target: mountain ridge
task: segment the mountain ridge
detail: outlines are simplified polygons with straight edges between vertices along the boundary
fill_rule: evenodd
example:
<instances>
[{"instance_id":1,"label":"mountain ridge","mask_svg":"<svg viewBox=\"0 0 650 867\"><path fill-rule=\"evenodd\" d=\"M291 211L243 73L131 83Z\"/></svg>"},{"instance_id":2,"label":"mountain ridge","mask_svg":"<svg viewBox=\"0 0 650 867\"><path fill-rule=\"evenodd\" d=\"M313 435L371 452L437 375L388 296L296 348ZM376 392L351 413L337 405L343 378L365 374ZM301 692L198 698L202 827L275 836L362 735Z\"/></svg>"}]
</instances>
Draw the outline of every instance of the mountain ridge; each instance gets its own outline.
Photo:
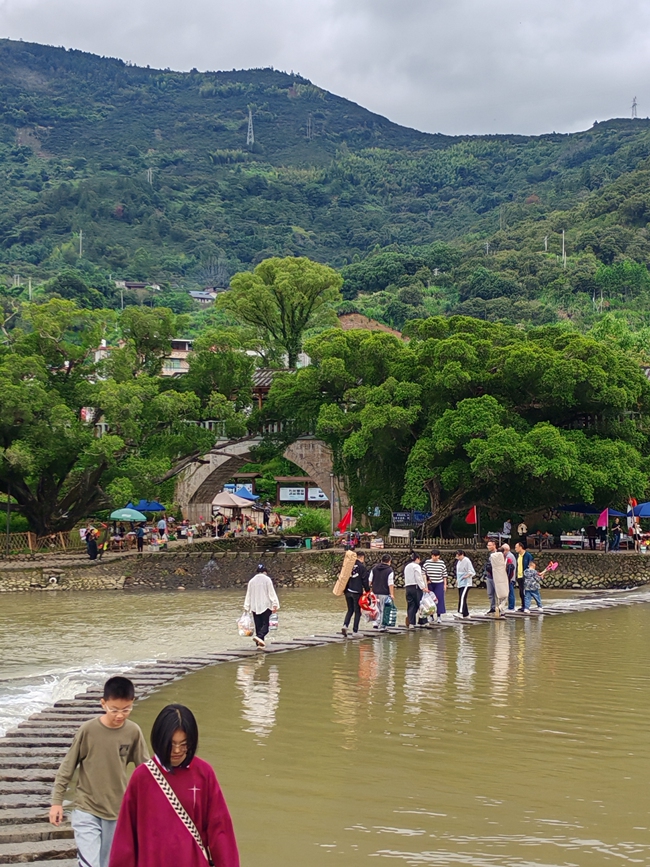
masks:
<instances>
[{"instance_id":1,"label":"mountain ridge","mask_svg":"<svg viewBox=\"0 0 650 867\"><path fill-rule=\"evenodd\" d=\"M557 235L558 223L634 171L645 182L644 164L650 157L650 120L610 119L581 132L523 136L519 134L450 136L409 129L326 91L301 76L271 69L205 72L178 72L145 68L81 51L6 40L0 42L0 274L11 284L14 275L41 281L73 266L91 286L118 277L191 287L254 265L270 255L303 255L342 268L382 250L403 250L447 242L478 252L483 247L505 250L518 233L534 235L536 224ZM253 118L255 143L246 146L249 108ZM633 218L639 232L645 232L644 205ZM569 244L576 226L566 226Z\"/></svg>"}]
</instances>

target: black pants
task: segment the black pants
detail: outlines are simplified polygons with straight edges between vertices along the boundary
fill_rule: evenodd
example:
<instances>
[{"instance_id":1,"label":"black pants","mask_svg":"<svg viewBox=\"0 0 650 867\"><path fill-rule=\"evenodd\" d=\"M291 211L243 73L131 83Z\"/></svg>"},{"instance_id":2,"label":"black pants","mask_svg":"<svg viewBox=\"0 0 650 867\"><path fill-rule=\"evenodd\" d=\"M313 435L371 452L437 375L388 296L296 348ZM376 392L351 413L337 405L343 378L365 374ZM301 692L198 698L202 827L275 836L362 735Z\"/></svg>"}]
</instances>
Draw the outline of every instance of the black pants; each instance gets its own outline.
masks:
<instances>
[{"instance_id":1,"label":"black pants","mask_svg":"<svg viewBox=\"0 0 650 867\"><path fill-rule=\"evenodd\" d=\"M524 578L517 578L516 580L520 598L521 604L522 611L525 607L525 603Z\"/></svg>"},{"instance_id":2,"label":"black pants","mask_svg":"<svg viewBox=\"0 0 650 867\"><path fill-rule=\"evenodd\" d=\"M253 612L256 636L261 639L264 640L269 631L269 622L272 611L268 609L260 614Z\"/></svg>"},{"instance_id":3,"label":"black pants","mask_svg":"<svg viewBox=\"0 0 650 867\"><path fill-rule=\"evenodd\" d=\"M405 588L407 611L407 618L409 625L415 626L417 623L417 615L421 600L422 600L423 591L416 585L410 585Z\"/></svg>"},{"instance_id":4,"label":"black pants","mask_svg":"<svg viewBox=\"0 0 650 867\"><path fill-rule=\"evenodd\" d=\"M347 605L347 612L344 621L344 627L348 627L354 615L353 628L353 632L358 632L361 615L361 610L359 606L360 596L361 594L346 590L345 594Z\"/></svg>"},{"instance_id":5,"label":"black pants","mask_svg":"<svg viewBox=\"0 0 650 867\"><path fill-rule=\"evenodd\" d=\"M467 601L469 592L471 588L468 586L463 587L459 587L458 590L459 597L458 606L458 611L464 618L469 616L468 602Z\"/></svg>"},{"instance_id":6,"label":"black pants","mask_svg":"<svg viewBox=\"0 0 650 867\"><path fill-rule=\"evenodd\" d=\"M596 550L596 537L590 537L592 536L588 537L589 545L590 550Z\"/></svg>"},{"instance_id":7,"label":"black pants","mask_svg":"<svg viewBox=\"0 0 650 867\"><path fill-rule=\"evenodd\" d=\"M144 542L144 537L137 537L137 549L138 553L142 553L143 552Z\"/></svg>"}]
</instances>

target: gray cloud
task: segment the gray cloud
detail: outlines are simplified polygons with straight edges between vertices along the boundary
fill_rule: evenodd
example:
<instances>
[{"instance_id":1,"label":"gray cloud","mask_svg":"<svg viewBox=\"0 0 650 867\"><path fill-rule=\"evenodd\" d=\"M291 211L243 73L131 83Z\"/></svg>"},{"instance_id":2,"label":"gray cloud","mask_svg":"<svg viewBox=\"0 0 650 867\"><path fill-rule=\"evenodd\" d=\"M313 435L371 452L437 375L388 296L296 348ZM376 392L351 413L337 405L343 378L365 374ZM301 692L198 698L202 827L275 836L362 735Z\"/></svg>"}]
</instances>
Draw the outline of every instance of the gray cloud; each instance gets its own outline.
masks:
<instances>
[{"instance_id":1,"label":"gray cloud","mask_svg":"<svg viewBox=\"0 0 650 867\"><path fill-rule=\"evenodd\" d=\"M629 115L632 96L638 96L640 116L650 115L650 4L631 0L393 0L199 0L0 0L0 33L6 37L77 48L157 67L180 69L225 69L268 66L299 72L318 84L407 126L448 134L567 131L586 128L595 120Z\"/></svg>"}]
</instances>

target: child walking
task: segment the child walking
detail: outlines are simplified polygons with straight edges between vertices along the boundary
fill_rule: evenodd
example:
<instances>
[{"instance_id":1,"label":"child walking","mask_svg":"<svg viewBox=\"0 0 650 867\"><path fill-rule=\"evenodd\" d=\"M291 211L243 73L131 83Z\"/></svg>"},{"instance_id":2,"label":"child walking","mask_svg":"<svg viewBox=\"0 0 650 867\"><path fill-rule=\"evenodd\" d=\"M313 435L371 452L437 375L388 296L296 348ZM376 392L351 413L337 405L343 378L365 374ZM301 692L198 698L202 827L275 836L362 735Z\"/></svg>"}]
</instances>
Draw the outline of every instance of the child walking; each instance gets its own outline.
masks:
<instances>
[{"instance_id":1,"label":"child walking","mask_svg":"<svg viewBox=\"0 0 650 867\"><path fill-rule=\"evenodd\" d=\"M529 565L524 572L524 613L531 613L530 608L531 600L535 600L538 610L543 611L540 592L540 586L542 578L549 571L549 566L541 572L537 572L535 560L531 560Z\"/></svg>"},{"instance_id":2,"label":"child walking","mask_svg":"<svg viewBox=\"0 0 650 867\"><path fill-rule=\"evenodd\" d=\"M149 757L145 741L139 726L127 719L133 708L135 695L133 683L127 678L116 676L105 682L102 702L103 714L81 725L66 756L60 766L55 779L49 821L57 827L63 820L63 799L75 771L79 769L74 808L71 817L80 867L108 867L110 851L116 823L127 782L126 765L131 762L137 766L147 761Z\"/></svg>"}]
</instances>

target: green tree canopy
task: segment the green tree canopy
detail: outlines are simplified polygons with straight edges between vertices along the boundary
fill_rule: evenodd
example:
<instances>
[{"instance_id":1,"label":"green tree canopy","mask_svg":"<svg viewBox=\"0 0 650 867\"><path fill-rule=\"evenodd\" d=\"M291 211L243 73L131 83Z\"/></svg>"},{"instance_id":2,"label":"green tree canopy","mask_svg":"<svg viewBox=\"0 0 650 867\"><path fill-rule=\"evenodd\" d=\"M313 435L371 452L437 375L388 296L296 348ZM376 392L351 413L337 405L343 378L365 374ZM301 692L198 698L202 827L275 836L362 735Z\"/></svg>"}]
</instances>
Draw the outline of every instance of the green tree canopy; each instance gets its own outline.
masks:
<instances>
[{"instance_id":1,"label":"green tree canopy","mask_svg":"<svg viewBox=\"0 0 650 867\"><path fill-rule=\"evenodd\" d=\"M81 309L68 299L52 298L46 302L22 305L20 326L11 330L0 352L0 490L11 497L34 531L41 535L70 528L96 510L125 504L131 496L173 496L173 489L161 487L161 480L188 455L205 453L214 443L214 433L197 424L204 417L223 422L229 435L240 435L246 430L246 418L220 389L237 388L225 382L229 371L210 379L201 394L155 375L180 322L170 311L129 309L117 324L112 311ZM111 335L126 344L122 350L116 348L107 363L95 364L95 353L105 335ZM244 364L240 373L242 395L250 384L250 363L243 353ZM98 437L96 426L99 422L108 432ZM200 352L210 351L199 342ZM232 366L237 360L226 354Z\"/></svg>"},{"instance_id":2,"label":"green tree canopy","mask_svg":"<svg viewBox=\"0 0 650 867\"><path fill-rule=\"evenodd\" d=\"M461 317L433 318L413 323L409 344L384 333L328 331L306 342L313 366L276 379L266 409L276 417L299 419L304 427L309 417L317 419L316 432L332 446L356 508L362 512L379 504L431 510L433 528L456 511L476 502L490 507L526 510L579 500L601 504L624 502L630 493L644 497L647 487L650 386L634 358L608 340L598 340L558 326L522 330Z\"/></svg>"},{"instance_id":3,"label":"green tree canopy","mask_svg":"<svg viewBox=\"0 0 650 867\"><path fill-rule=\"evenodd\" d=\"M253 272L241 272L232 278L230 291L220 296L219 303L241 322L255 327L260 330L268 342L281 348L287 355L289 367L293 367L302 348L303 338L306 330L327 321L327 313L331 325L333 317L333 305L341 300L340 289L342 282L341 276L331 268L302 257L296 257L266 259L257 266Z\"/></svg>"}]
</instances>

